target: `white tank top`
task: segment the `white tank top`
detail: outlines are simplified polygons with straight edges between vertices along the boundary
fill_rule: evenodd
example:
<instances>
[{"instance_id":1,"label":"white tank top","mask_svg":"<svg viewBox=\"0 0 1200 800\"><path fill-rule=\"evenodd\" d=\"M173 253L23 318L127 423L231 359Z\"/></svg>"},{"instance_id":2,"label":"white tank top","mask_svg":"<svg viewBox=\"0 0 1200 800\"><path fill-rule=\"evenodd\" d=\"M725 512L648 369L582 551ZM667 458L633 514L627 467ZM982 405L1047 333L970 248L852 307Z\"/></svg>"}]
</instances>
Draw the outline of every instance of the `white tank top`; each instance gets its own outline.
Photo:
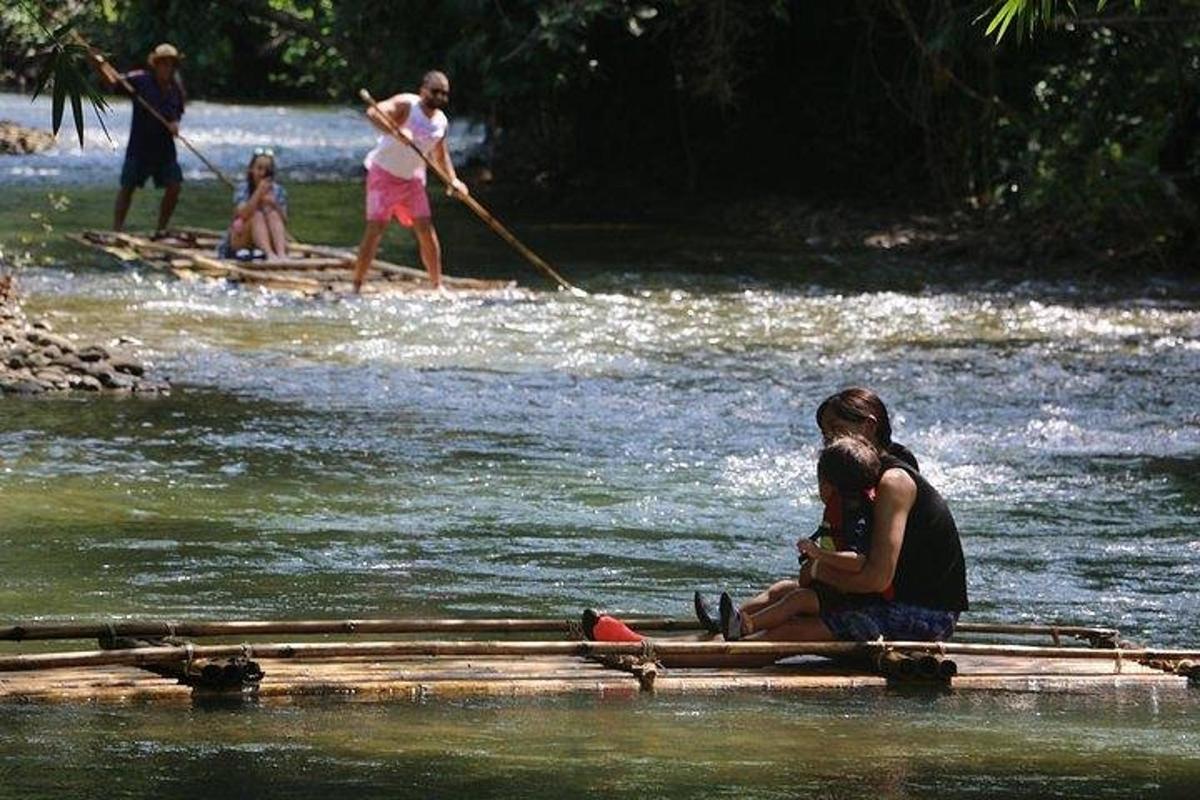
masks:
<instances>
[{"instance_id":1,"label":"white tank top","mask_svg":"<svg viewBox=\"0 0 1200 800\"><path fill-rule=\"evenodd\" d=\"M395 176L403 179L424 178L425 164L409 146L386 134L381 134L376 145L365 157L364 164L369 170L373 165L381 168ZM448 128L448 119L440 109L434 111L433 117L429 117L420 106L420 97L415 94L401 94L398 99L411 105L408 116L402 129L425 155L429 156L436 143L445 138Z\"/></svg>"}]
</instances>

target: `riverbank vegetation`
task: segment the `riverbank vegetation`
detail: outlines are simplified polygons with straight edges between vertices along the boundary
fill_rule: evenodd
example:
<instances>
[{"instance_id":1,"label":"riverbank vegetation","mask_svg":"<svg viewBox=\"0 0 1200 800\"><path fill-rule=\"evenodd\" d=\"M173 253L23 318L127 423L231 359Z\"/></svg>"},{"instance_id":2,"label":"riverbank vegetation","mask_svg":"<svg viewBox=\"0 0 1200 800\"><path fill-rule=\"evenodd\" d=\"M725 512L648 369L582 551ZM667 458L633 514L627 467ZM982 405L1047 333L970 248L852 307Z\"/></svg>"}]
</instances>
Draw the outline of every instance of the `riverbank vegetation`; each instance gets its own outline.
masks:
<instances>
[{"instance_id":1,"label":"riverbank vegetation","mask_svg":"<svg viewBox=\"0 0 1200 800\"><path fill-rule=\"evenodd\" d=\"M1156 0L1070 4L1007 0L999 3L946 0L699 0L535 2L372 3L361 0L238 0L226 3L105 1L20 4L0 14L8 83L32 82L45 36L21 8L35 8L46 28L69 19L118 64L138 63L157 41L172 40L186 52L185 75L193 97L351 102L359 85L378 93L414 86L424 68L442 66L454 77L454 109L486 118L493 132L491 169L500 181L555 193L614 198L637 193L684 205L730 197L752 197L767 226L795 237L789 223L799 207L936 211L935 237L952 228L959 246L1034 265L1055 257L1133 264L1189 264L1200 232L1200 1ZM1011 28L999 42L1004 15L1011 11Z\"/></svg>"}]
</instances>

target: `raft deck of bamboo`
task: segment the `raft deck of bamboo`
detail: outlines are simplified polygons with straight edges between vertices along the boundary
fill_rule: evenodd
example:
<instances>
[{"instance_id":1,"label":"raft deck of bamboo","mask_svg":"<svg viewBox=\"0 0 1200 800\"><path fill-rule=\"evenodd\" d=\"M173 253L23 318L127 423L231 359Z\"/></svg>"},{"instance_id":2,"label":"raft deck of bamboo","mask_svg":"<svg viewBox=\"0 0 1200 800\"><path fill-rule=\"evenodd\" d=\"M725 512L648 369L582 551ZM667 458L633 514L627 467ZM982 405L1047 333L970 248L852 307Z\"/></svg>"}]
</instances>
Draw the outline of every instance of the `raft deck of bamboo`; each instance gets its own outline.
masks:
<instances>
[{"instance_id":1,"label":"raft deck of bamboo","mask_svg":"<svg viewBox=\"0 0 1200 800\"><path fill-rule=\"evenodd\" d=\"M310 296L346 294L351 292L355 254L350 250L293 242L290 247L294 257L269 261L242 261L218 258L216 252L221 233L201 228L178 228L157 239L125 233L89 230L69 238L126 262L137 262L169 272L184 280L207 278ZM362 294L399 294L430 290L431 284L425 271L376 259L372 264L362 288ZM443 287L452 292L493 292L515 288L515 282L443 276Z\"/></svg>"},{"instance_id":2,"label":"raft deck of bamboo","mask_svg":"<svg viewBox=\"0 0 1200 800\"><path fill-rule=\"evenodd\" d=\"M949 643L726 643L687 633L688 623L658 619L633 622L657 636L648 644L505 638L517 634L559 634L572 628L569 622L550 620L436 620L209 623L126 623L97 626L31 625L0 628L0 641L62 640L100 633L187 636L191 638L242 636L240 643L157 646L47 653L42 647L15 654L11 645L0 651L0 701L120 702L139 700L184 701L211 693L145 671L148 666L241 656L254 659L265 674L258 684L219 694L233 697L272 699L325 696L372 700L551 695L573 693L628 695L649 691L668 694L740 691L765 692L881 689L901 683L922 683L957 690L1081 692L1139 687L1186 687L1195 680L1200 651L1129 649L1112 630L1022 626L975 626L962 639L985 637L992 641L957 641ZM305 635L338 632L385 634L406 638L290 643L257 643L246 640L265 631L288 631ZM900 672L881 673L882 656L901 662L930 659L934 670L949 663L956 668L934 680L899 680ZM462 633L483 638L422 638ZM1049 644L1024 643L1050 636ZM1063 644L1064 637L1086 643Z\"/></svg>"}]
</instances>

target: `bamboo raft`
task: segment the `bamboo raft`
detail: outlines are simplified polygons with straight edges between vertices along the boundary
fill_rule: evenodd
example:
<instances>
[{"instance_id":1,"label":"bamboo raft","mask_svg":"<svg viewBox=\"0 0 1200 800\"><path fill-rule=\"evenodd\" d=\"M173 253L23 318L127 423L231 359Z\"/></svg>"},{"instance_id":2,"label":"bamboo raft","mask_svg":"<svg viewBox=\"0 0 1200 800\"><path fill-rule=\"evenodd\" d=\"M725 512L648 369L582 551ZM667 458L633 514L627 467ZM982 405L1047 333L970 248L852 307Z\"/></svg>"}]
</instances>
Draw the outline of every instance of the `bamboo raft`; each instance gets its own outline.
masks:
<instances>
[{"instance_id":1,"label":"bamboo raft","mask_svg":"<svg viewBox=\"0 0 1200 800\"><path fill-rule=\"evenodd\" d=\"M585 693L612 694L879 689L901 684L968 690L1080 692L1137 687L1184 687L1200 681L1200 651L1141 648L1122 641L1114 628L961 624L955 642L725 642L700 634L694 623L666 618L627 619L628 624L654 637L640 644L581 641L578 622L559 619L434 619L194 622L31 623L0 628L0 642L19 643L99 639L102 650L12 652L13 644L0 651L0 701L189 701L192 697L281 698L328 696L380 700ZM250 639L271 635L377 637L354 641L256 642ZM236 642L194 643L200 639Z\"/></svg>"},{"instance_id":2,"label":"bamboo raft","mask_svg":"<svg viewBox=\"0 0 1200 800\"><path fill-rule=\"evenodd\" d=\"M295 257L270 261L243 261L219 258L216 253L222 234L212 230L185 227L169 230L165 237L155 240L134 234L88 230L69 239L99 250L124 262L139 262L168 272L184 280L216 279L311 297L351 293L355 253L349 250L294 242L289 246ZM431 290L431 284L425 271L376 259L363 283L362 294L399 294ZM443 287L452 292L494 292L516 288L515 281L488 280L443 276Z\"/></svg>"}]
</instances>

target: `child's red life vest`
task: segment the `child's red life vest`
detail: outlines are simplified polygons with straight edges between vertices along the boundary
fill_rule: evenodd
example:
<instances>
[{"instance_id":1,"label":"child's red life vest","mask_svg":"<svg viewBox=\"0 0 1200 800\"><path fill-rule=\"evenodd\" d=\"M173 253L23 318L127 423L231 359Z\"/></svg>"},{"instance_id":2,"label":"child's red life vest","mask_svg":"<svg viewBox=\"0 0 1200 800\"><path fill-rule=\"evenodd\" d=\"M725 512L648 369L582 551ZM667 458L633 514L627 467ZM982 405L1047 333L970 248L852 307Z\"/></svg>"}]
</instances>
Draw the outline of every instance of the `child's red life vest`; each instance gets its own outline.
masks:
<instances>
[{"instance_id":1,"label":"child's red life vest","mask_svg":"<svg viewBox=\"0 0 1200 800\"><path fill-rule=\"evenodd\" d=\"M832 551L851 551L864 555L869 553L870 541L873 519L873 508L876 498L876 490L874 486L863 491L864 501L850 519L846 518L844 504L839 494L834 489L824 509L821 526L826 531L818 541L819 546ZM893 585L889 584L880 594L884 600L892 600L895 594Z\"/></svg>"}]
</instances>

